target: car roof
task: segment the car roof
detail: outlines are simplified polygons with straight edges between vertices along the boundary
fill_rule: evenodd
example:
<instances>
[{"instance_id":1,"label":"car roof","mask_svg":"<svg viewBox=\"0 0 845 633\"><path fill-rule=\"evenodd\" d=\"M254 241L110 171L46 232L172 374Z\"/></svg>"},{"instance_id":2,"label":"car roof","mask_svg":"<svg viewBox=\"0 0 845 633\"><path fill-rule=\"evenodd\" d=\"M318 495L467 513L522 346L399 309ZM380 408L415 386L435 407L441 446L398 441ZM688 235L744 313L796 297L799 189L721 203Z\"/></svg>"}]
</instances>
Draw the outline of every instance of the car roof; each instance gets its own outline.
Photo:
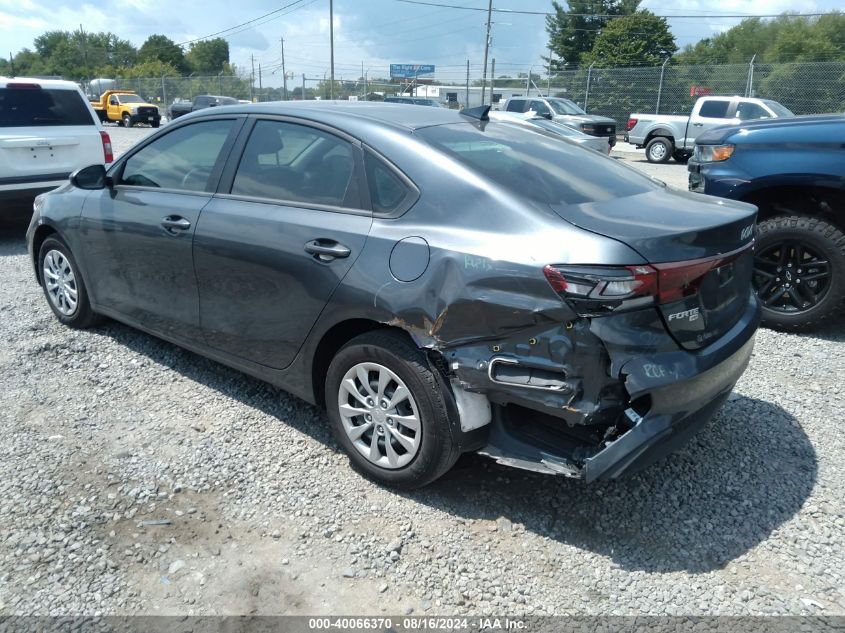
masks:
<instances>
[{"instance_id":1,"label":"car roof","mask_svg":"<svg viewBox=\"0 0 845 633\"><path fill-rule=\"evenodd\" d=\"M211 112L199 111L179 119L195 118L230 113L287 115L336 124L342 119L353 119L360 124L369 124L373 126L390 126L413 130L438 125L467 122L468 118L451 109L409 104L400 108L388 103L359 101L319 101L297 101L271 102L256 104L244 104L216 107Z\"/></svg>"},{"instance_id":2,"label":"car roof","mask_svg":"<svg viewBox=\"0 0 845 633\"><path fill-rule=\"evenodd\" d=\"M22 83L28 83L37 84L43 88L73 90L79 90L79 86L74 82L65 80L49 79L43 79L35 77L14 77L0 76L0 87L5 87L9 84Z\"/></svg>"}]
</instances>

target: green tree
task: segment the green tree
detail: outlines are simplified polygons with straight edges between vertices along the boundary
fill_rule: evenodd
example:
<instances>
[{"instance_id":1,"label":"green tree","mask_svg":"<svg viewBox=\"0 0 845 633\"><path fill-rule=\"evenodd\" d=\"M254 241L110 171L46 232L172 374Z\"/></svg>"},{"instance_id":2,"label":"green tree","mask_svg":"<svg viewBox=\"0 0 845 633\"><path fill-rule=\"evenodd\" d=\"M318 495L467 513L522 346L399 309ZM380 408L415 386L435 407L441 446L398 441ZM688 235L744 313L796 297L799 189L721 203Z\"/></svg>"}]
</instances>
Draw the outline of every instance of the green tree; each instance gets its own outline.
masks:
<instances>
[{"instance_id":1,"label":"green tree","mask_svg":"<svg viewBox=\"0 0 845 633\"><path fill-rule=\"evenodd\" d=\"M155 60L171 66L182 72L186 71L188 67L182 48L169 38L163 35L156 34L148 37L141 46L138 52L138 58L139 62L147 62Z\"/></svg>"},{"instance_id":2,"label":"green tree","mask_svg":"<svg viewBox=\"0 0 845 633\"><path fill-rule=\"evenodd\" d=\"M229 61L229 46L227 41L221 37L208 40L200 41L192 44L186 58L189 66L192 71L198 74L216 74L227 69Z\"/></svg>"},{"instance_id":3,"label":"green tree","mask_svg":"<svg viewBox=\"0 0 845 633\"><path fill-rule=\"evenodd\" d=\"M594 63L599 67L619 67L659 65L672 56L678 49L665 18L659 17L646 10L642 10L630 15L622 16L611 20L596 39L592 50L582 57L583 63Z\"/></svg>"},{"instance_id":4,"label":"green tree","mask_svg":"<svg viewBox=\"0 0 845 633\"><path fill-rule=\"evenodd\" d=\"M554 54L551 64L553 70L577 67L582 61L583 56L590 52L601 29L612 19L604 16L628 15L635 12L641 0L566 0L566 7L555 0L552 3L554 12L546 16L546 29L549 36L548 47Z\"/></svg>"}]
</instances>

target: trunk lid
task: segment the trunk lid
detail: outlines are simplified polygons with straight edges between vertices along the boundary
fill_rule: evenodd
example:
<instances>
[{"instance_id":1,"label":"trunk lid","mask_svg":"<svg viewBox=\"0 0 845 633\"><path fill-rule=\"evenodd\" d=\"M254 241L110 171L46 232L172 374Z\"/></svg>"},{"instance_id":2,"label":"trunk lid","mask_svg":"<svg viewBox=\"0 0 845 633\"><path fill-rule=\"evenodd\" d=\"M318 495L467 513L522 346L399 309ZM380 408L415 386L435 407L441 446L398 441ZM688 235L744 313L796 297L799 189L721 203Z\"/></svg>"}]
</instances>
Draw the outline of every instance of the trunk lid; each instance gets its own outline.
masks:
<instances>
[{"instance_id":1,"label":"trunk lid","mask_svg":"<svg viewBox=\"0 0 845 633\"><path fill-rule=\"evenodd\" d=\"M746 306L751 289L752 253L756 208L751 205L665 190L654 190L640 194L607 201L552 207L560 217L581 228L619 240L636 250L656 269L661 296L658 308L668 330L680 345L687 349L698 349L719 338L740 318Z\"/></svg>"}]
</instances>

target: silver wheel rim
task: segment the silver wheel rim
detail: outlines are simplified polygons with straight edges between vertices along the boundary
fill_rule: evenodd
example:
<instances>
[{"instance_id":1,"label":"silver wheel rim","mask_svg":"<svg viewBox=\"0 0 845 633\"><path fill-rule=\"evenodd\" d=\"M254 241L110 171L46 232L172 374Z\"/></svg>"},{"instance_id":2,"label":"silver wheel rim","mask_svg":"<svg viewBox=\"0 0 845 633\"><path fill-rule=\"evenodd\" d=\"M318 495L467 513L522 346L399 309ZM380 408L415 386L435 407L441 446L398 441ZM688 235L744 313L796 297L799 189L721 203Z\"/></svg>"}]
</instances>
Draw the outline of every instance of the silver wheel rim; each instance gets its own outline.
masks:
<instances>
[{"instance_id":1,"label":"silver wheel rim","mask_svg":"<svg viewBox=\"0 0 845 633\"><path fill-rule=\"evenodd\" d=\"M418 410L414 399L404 382L391 370L377 363L366 362L355 365L347 371L341 382L338 395L339 414L346 434L357 451L373 464L386 469L399 469L410 463L419 450L422 434Z\"/></svg>"},{"instance_id":2,"label":"silver wheel rim","mask_svg":"<svg viewBox=\"0 0 845 633\"><path fill-rule=\"evenodd\" d=\"M650 147L650 154L653 159L658 160L662 159L666 154L667 151L665 146L661 143L656 143Z\"/></svg>"},{"instance_id":3,"label":"silver wheel rim","mask_svg":"<svg viewBox=\"0 0 845 633\"><path fill-rule=\"evenodd\" d=\"M44 256L43 267L43 277L49 300L55 309L65 316L71 316L76 312L78 305L78 289L74 272L67 258L59 250L51 250Z\"/></svg>"}]
</instances>

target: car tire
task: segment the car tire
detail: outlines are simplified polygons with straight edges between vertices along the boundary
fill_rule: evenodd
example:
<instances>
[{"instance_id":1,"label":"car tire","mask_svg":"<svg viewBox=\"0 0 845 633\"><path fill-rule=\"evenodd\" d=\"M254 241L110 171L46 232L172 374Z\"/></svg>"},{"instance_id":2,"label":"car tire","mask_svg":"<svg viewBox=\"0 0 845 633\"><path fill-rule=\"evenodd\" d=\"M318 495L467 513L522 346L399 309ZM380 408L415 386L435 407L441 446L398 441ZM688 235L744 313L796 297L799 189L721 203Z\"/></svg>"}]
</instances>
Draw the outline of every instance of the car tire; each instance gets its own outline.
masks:
<instances>
[{"instance_id":1,"label":"car tire","mask_svg":"<svg viewBox=\"0 0 845 633\"><path fill-rule=\"evenodd\" d=\"M325 387L326 405L334 436L347 454L353 467L360 473L380 484L398 488L411 489L424 486L446 473L461 454L456 434L460 426L449 400L453 396L442 375L431 367L425 355L400 333L381 330L363 334L351 340L336 354L327 371ZM406 399L398 395L403 387L409 395ZM401 397L394 405L392 398ZM365 388L362 375L369 384ZM379 390L384 397L379 401Z\"/></svg>"},{"instance_id":2,"label":"car tire","mask_svg":"<svg viewBox=\"0 0 845 633\"><path fill-rule=\"evenodd\" d=\"M91 306L85 283L78 266L68 246L58 236L48 236L40 247L38 261L42 288L50 308L61 323L74 328L85 328L98 324L104 320L102 316L94 312Z\"/></svg>"},{"instance_id":3,"label":"car tire","mask_svg":"<svg viewBox=\"0 0 845 633\"><path fill-rule=\"evenodd\" d=\"M813 329L839 312L845 302L845 233L834 225L813 216L794 215L771 217L759 223L755 257L754 286L762 305L762 324L775 329L796 331ZM792 311L774 301L767 305L773 296L785 288L788 282L790 288L786 291L792 297L799 296L808 307L795 306ZM817 301L813 306L808 299L818 290ZM814 267L812 257L828 264ZM829 276L817 278L826 272ZM774 288L767 285L770 281Z\"/></svg>"},{"instance_id":4,"label":"car tire","mask_svg":"<svg viewBox=\"0 0 845 633\"><path fill-rule=\"evenodd\" d=\"M159 128L160 126L160 121L154 121L152 122L151 123L151 127L154 128Z\"/></svg>"},{"instance_id":5,"label":"car tire","mask_svg":"<svg viewBox=\"0 0 845 633\"><path fill-rule=\"evenodd\" d=\"M132 127L132 123L130 115L126 114L122 117L123 126L126 128L130 128Z\"/></svg>"},{"instance_id":6,"label":"car tire","mask_svg":"<svg viewBox=\"0 0 845 633\"><path fill-rule=\"evenodd\" d=\"M674 151L674 147L672 141L665 137L654 137L646 146L645 151L647 160L652 163L659 164L668 162Z\"/></svg>"},{"instance_id":7,"label":"car tire","mask_svg":"<svg viewBox=\"0 0 845 633\"><path fill-rule=\"evenodd\" d=\"M683 151L675 151L672 156L675 161L681 164L685 164L689 161L690 157L690 153Z\"/></svg>"}]
</instances>

